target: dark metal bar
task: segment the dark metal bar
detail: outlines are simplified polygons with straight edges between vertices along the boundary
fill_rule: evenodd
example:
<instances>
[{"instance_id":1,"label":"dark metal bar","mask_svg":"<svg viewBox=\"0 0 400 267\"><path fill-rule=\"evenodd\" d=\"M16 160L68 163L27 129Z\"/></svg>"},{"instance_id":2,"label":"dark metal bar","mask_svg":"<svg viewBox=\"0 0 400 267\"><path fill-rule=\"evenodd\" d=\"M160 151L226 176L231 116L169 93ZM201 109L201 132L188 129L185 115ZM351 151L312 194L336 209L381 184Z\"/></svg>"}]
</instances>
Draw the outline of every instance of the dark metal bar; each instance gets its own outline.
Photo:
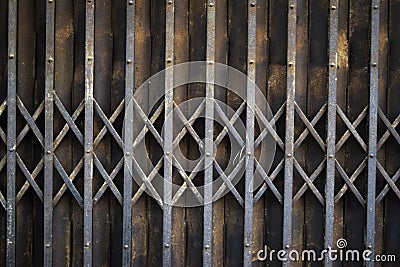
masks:
<instances>
[{"instance_id":1,"label":"dark metal bar","mask_svg":"<svg viewBox=\"0 0 400 267\"><path fill-rule=\"evenodd\" d=\"M163 148L164 152L164 194L163 217L163 266L171 266L171 233L172 221L171 223L172 207L171 203L172 197L172 154L173 132L173 121L171 113L173 109L173 69L168 67L173 67L174 57L174 1L170 0L166 0L166 32L165 55L165 66L167 69L165 73L165 114L164 127L165 127Z\"/></svg>"},{"instance_id":2,"label":"dark metal bar","mask_svg":"<svg viewBox=\"0 0 400 267\"><path fill-rule=\"evenodd\" d=\"M93 172L93 106L94 69L94 0L87 0L86 5L86 21L85 44L85 118L84 141L84 219L84 234L83 238L84 246L84 266L92 266L92 217L93 211L92 194Z\"/></svg>"},{"instance_id":3,"label":"dark metal bar","mask_svg":"<svg viewBox=\"0 0 400 267\"><path fill-rule=\"evenodd\" d=\"M334 200L335 194L334 190L335 178L335 152L336 130L336 102L337 80L337 63L338 41L338 0L331 0L330 3L329 30L329 77L328 100L328 109L327 142L326 162L327 166L326 172L327 174L325 189L325 248L329 247L333 247L334 215ZM332 266L332 262L326 256L325 261L325 266Z\"/></svg>"},{"instance_id":4,"label":"dark metal bar","mask_svg":"<svg viewBox=\"0 0 400 267\"><path fill-rule=\"evenodd\" d=\"M17 63L16 59L17 45L17 0L9 0L8 5L8 58L9 56L8 65L8 80L7 84L8 88L7 97L8 110L7 131L7 209L7 228L6 232L7 237L6 244L6 262L7 266L15 266L15 228L16 224L15 219L16 215L15 198L15 188L16 166L16 105L17 99L16 95L17 73Z\"/></svg>"},{"instance_id":5,"label":"dark metal bar","mask_svg":"<svg viewBox=\"0 0 400 267\"><path fill-rule=\"evenodd\" d=\"M124 174L123 219L123 245L122 262L123 266L131 266L132 228L132 176L131 172L132 164L132 160L131 156L133 152L133 120L125 120L124 123L125 126L124 131L124 151L125 155ZM135 41L134 37L135 29L135 1L128 0L126 18L126 61L125 96L125 112L133 116L133 105L131 102L133 98L134 84L134 55Z\"/></svg>"},{"instance_id":6,"label":"dark metal bar","mask_svg":"<svg viewBox=\"0 0 400 267\"><path fill-rule=\"evenodd\" d=\"M204 194L203 242L203 266L212 266L212 231L213 227L212 214L213 216L212 207L212 200L213 162L214 155L213 146L213 138L214 96L214 71L215 49L215 21L216 9L214 0L208 0L207 15L207 40L206 59L208 63L207 65L206 80L206 101L205 105L206 107L205 130L205 158L204 162L205 166L204 177L204 183L205 187Z\"/></svg>"},{"instance_id":7,"label":"dark metal bar","mask_svg":"<svg viewBox=\"0 0 400 267\"><path fill-rule=\"evenodd\" d=\"M54 41L55 5L54 1L47 1L46 6L46 43L45 54L46 58L45 71L45 130L44 147L45 151L44 160L44 234L44 266L52 266L52 239L53 231L52 227L53 221L53 106L54 84Z\"/></svg>"},{"instance_id":8,"label":"dark metal bar","mask_svg":"<svg viewBox=\"0 0 400 267\"><path fill-rule=\"evenodd\" d=\"M288 10L288 35L287 46L287 79L286 122L285 145L285 163L284 196L283 241L283 247L288 252L291 246L292 232L292 206L293 184L294 142L294 112L295 90L296 48L296 18L297 14L296 10L297 6L297 0L290 0ZM290 261L283 262L283 266L290 266Z\"/></svg>"},{"instance_id":9,"label":"dark metal bar","mask_svg":"<svg viewBox=\"0 0 400 267\"><path fill-rule=\"evenodd\" d=\"M245 189L244 216L244 244L243 242L244 259L243 266L252 266L252 245L253 237L252 233L253 219L253 186L254 164L254 127L255 93L256 65L255 61L256 59L256 0L249 1L248 12L248 37L247 74L248 78L247 83L247 93L246 127L246 156Z\"/></svg>"},{"instance_id":10,"label":"dark metal bar","mask_svg":"<svg viewBox=\"0 0 400 267\"><path fill-rule=\"evenodd\" d=\"M378 81L379 75L378 63L379 59L379 30L380 22L379 18L380 12L379 10L380 0L373 0L371 3L371 30L370 59L371 63L370 68L370 88L369 111L369 131L368 154L369 152L368 163L367 202L367 221L366 244L366 248L372 251L371 257L373 260L375 253L375 219L376 202L375 198L376 194L376 177L377 155L377 128L378 106L378 93L379 85ZM373 261L366 262L366 266L371 267L375 265Z\"/></svg>"}]
</instances>

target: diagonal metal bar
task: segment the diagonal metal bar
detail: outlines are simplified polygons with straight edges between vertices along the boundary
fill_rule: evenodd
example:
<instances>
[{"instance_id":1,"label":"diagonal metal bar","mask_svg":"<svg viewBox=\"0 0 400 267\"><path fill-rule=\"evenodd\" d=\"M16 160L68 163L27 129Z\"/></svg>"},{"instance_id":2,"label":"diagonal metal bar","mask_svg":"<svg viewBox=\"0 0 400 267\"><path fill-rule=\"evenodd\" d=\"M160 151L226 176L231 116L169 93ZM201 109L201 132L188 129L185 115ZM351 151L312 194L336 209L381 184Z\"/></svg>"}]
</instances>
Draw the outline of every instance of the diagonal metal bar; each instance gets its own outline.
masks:
<instances>
[{"instance_id":1,"label":"diagonal metal bar","mask_svg":"<svg viewBox=\"0 0 400 267\"><path fill-rule=\"evenodd\" d=\"M400 136L398 132L394 129L396 128L400 121L400 115L398 116L393 124L394 125L392 125L383 112L379 107L378 112L379 116L382 120L385 125L390 133L395 139L398 143L399 145L400 143Z\"/></svg>"},{"instance_id":2,"label":"diagonal metal bar","mask_svg":"<svg viewBox=\"0 0 400 267\"><path fill-rule=\"evenodd\" d=\"M356 129L359 123L358 124L354 123L352 124L344 113L337 104L337 112L351 133L352 134L363 149L366 153L367 151L367 146L360 135L359 134ZM364 110L366 111L368 107L366 107L361 114L365 113L364 112ZM342 139L345 135L348 137L347 132L343 135ZM338 142L338 144L340 143L341 145L341 142Z\"/></svg>"},{"instance_id":3,"label":"diagonal metal bar","mask_svg":"<svg viewBox=\"0 0 400 267\"><path fill-rule=\"evenodd\" d=\"M283 114L283 113L285 109L286 103L285 101L275 114L272 120L272 123L268 122L268 121L257 105L255 107L255 114L263 123L266 127L257 138L255 142L255 147L258 147L268 134L271 133L274 139L278 144L281 149L284 150L283 147L283 143L281 139L273 128L277 122Z\"/></svg>"},{"instance_id":4,"label":"diagonal metal bar","mask_svg":"<svg viewBox=\"0 0 400 267\"><path fill-rule=\"evenodd\" d=\"M296 159L294 159L294 165L296 169L307 185L311 190L317 198L322 205L324 205L324 198L313 183L313 180L309 177L308 176L302 168ZM317 171L321 172L324 164L324 161L320 163L320 164L316 171L319 172ZM317 176L312 177L315 179Z\"/></svg>"},{"instance_id":5,"label":"diagonal metal bar","mask_svg":"<svg viewBox=\"0 0 400 267\"><path fill-rule=\"evenodd\" d=\"M239 120L240 116L244 109L246 105L245 101L243 101L239 107L233 115L229 121L229 124L225 125L224 127L218 135L215 140L215 143L220 144L220 143L226 135L227 134L229 130L227 125L234 125L238 118Z\"/></svg>"},{"instance_id":6,"label":"diagonal metal bar","mask_svg":"<svg viewBox=\"0 0 400 267\"><path fill-rule=\"evenodd\" d=\"M64 182L64 183L76 200L78 204L82 207L84 207L84 202L81 196L73 183L73 179L70 178L65 171L62 166L57 157L54 154L54 165L56 169L60 175ZM77 165L77 167L79 166L83 166L84 162L82 159L82 163ZM76 176L77 175L73 176L75 178Z\"/></svg>"},{"instance_id":7,"label":"diagonal metal bar","mask_svg":"<svg viewBox=\"0 0 400 267\"><path fill-rule=\"evenodd\" d=\"M395 184L398 180L400 177L400 167L391 179L392 182L388 182L382 190L376 199L376 200L378 203L381 202L388 192L389 192L390 188L389 184L393 184L392 183L395 185ZM380 164L378 161L378 168ZM384 174L385 180L386 178ZM387 176L389 176L388 173ZM382 169L384 170L383 167ZM385 172L386 174L386 171Z\"/></svg>"},{"instance_id":8,"label":"diagonal metal bar","mask_svg":"<svg viewBox=\"0 0 400 267\"><path fill-rule=\"evenodd\" d=\"M261 172L262 178L263 176L266 183L263 184L263 185L256 194L255 198L254 196L254 201L255 203L259 200L266 190L269 187L272 192L280 203L282 204L282 200L283 198L279 191L275 186L273 183L273 181L276 177L279 172L283 169L284 162L282 159L280 162L274 170L270 176L267 175L259 162L255 159L256 166L256 170Z\"/></svg>"},{"instance_id":9,"label":"diagonal metal bar","mask_svg":"<svg viewBox=\"0 0 400 267\"><path fill-rule=\"evenodd\" d=\"M84 163L84 158L82 157L81 159L75 167L71 174L68 176L63 168L60 163L55 161L55 166L57 170L60 174L64 182L60 189L55 196L53 200L53 206L56 206L59 201L67 189L68 187L80 206L83 207L83 200L81 196L73 184L73 182L76 177L80 171L83 167Z\"/></svg>"},{"instance_id":10,"label":"diagonal metal bar","mask_svg":"<svg viewBox=\"0 0 400 267\"><path fill-rule=\"evenodd\" d=\"M122 139L121 138L115 129L111 122L106 116L101 108L95 99L94 100L94 107L98 114L100 118L103 122L115 140L120 147L122 150L124 146Z\"/></svg>"},{"instance_id":11,"label":"diagonal metal bar","mask_svg":"<svg viewBox=\"0 0 400 267\"><path fill-rule=\"evenodd\" d=\"M34 119L33 118L29 113L18 96L17 97L17 105L21 113L25 119L30 128L33 132L34 134L37 138L40 144L44 147L44 140L43 136L41 132L37 126Z\"/></svg>"},{"instance_id":12,"label":"diagonal metal bar","mask_svg":"<svg viewBox=\"0 0 400 267\"><path fill-rule=\"evenodd\" d=\"M225 113L221 108L218 103L214 101L215 111L217 111L218 114L227 127L241 147L245 147L245 143L233 125L230 121L225 114Z\"/></svg>"},{"instance_id":13,"label":"diagonal metal bar","mask_svg":"<svg viewBox=\"0 0 400 267\"><path fill-rule=\"evenodd\" d=\"M70 129L71 129L77 138L79 142L83 145L83 139L84 139L82 134L75 123L75 121L84 109L84 101L82 101L71 117L68 112L65 108L61 101L55 93L54 95L54 100L55 104L63 117L65 119L66 123L65 125L58 136L57 136L56 140L59 138L58 142L62 142L61 141L68 131ZM62 136L62 138L59 137Z\"/></svg>"},{"instance_id":14,"label":"diagonal metal bar","mask_svg":"<svg viewBox=\"0 0 400 267\"><path fill-rule=\"evenodd\" d=\"M305 124L307 129L308 129L308 132L304 131L303 132L303 133L307 133L302 136L299 137L303 138L300 140L304 140L308 133L311 133L311 134L317 142L318 144L325 153L326 149L326 146L324 142L317 132L314 127L319 120L322 116L323 115L326 108L326 104L323 105L315 117L316 117L314 124L310 123L310 122L296 102L293 104L295 105L295 109L300 118L304 123ZM295 143L295 148L296 150L296 145L297 141Z\"/></svg>"},{"instance_id":15,"label":"diagonal metal bar","mask_svg":"<svg viewBox=\"0 0 400 267\"><path fill-rule=\"evenodd\" d=\"M102 176L107 184L108 184L108 186L111 190L120 204L122 205L122 196L118 189L113 182L111 178L98 158L94 152L93 154L94 164L99 171Z\"/></svg>"},{"instance_id":16,"label":"diagonal metal bar","mask_svg":"<svg viewBox=\"0 0 400 267\"><path fill-rule=\"evenodd\" d=\"M235 168L229 175L228 178L220 166L215 160L214 162L214 166L217 172L221 177L223 179L224 183L217 191L214 195L213 197L214 199L218 199L227 186L230 191L231 192L242 207L244 206L244 201L243 199L237 190L233 185L231 181L237 174L245 160L245 157L242 157Z\"/></svg>"},{"instance_id":17,"label":"diagonal metal bar","mask_svg":"<svg viewBox=\"0 0 400 267\"><path fill-rule=\"evenodd\" d=\"M19 166L22 172L25 176L27 179L27 180L34 190L41 201L43 202L43 193L32 176L24 163L20 157L18 153L16 155L17 163ZM35 176L36 177L38 173L36 173ZM42 164L41 166L43 166L43 161ZM20 199L19 197L18 201Z\"/></svg>"},{"instance_id":18,"label":"diagonal metal bar","mask_svg":"<svg viewBox=\"0 0 400 267\"><path fill-rule=\"evenodd\" d=\"M325 160L323 160L314 171L308 179L312 182L320 175L323 170L325 166ZM305 183L294 196L293 201L298 201L303 195L306 191L308 187L308 185L309 184ZM324 205L323 202L322 204ZM300 167L301 169L301 166Z\"/></svg>"},{"instance_id":19,"label":"diagonal metal bar","mask_svg":"<svg viewBox=\"0 0 400 267\"><path fill-rule=\"evenodd\" d=\"M383 120L384 117L387 121L385 124L388 128L389 129L393 128L394 129L399 125L400 121L400 115L398 115L392 124L390 123L387 118L383 112L379 107L378 109L378 113L382 120ZM390 136L391 135L391 131L390 130L386 130L384 134L382 136L377 145L377 150L379 150L384 144ZM389 123L387 124L388 121ZM390 128L389 126L390 124ZM399 143L400 145L400 142Z\"/></svg>"},{"instance_id":20,"label":"diagonal metal bar","mask_svg":"<svg viewBox=\"0 0 400 267\"><path fill-rule=\"evenodd\" d=\"M98 202L109 186L109 181L107 181L108 179L112 181L114 180L114 179L121 170L124 165L124 158L121 158L121 159L117 164L109 176L109 178L105 179L105 181L96 194L93 199L94 206L97 202ZM104 167L101 168L104 169ZM122 201L121 204L122 206ZM108 175L107 173L106 175ZM113 182L112 184L114 184Z\"/></svg>"},{"instance_id":21,"label":"diagonal metal bar","mask_svg":"<svg viewBox=\"0 0 400 267\"><path fill-rule=\"evenodd\" d=\"M354 184L354 182L359 175L366 166L367 160L367 158L365 158L350 178L348 176L344 170L341 166L338 161L334 161L336 162L336 168L346 183L336 195L335 198L335 203L337 203L347 190L349 188L353 193L364 209L365 205L365 201L358 190L357 189Z\"/></svg>"},{"instance_id":22,"label":"diagonal metal bar","mask_svg":"<svg viewBox=\"0 0 400 267\"><path fill-rule=\"evenodd\" d=\"M390 186L395 194L400 198L400 191L398 187L396 186L395 182L396 182L398 178L394 179L396 176L400 172L400 168L399 170L392 179L389 175L380 163L381 162L377 161L377 167L380 172L383 176L387 182L387 186ZM384 189L383 192L385 189L384 187Z\"/></svg>"}]
</instances>

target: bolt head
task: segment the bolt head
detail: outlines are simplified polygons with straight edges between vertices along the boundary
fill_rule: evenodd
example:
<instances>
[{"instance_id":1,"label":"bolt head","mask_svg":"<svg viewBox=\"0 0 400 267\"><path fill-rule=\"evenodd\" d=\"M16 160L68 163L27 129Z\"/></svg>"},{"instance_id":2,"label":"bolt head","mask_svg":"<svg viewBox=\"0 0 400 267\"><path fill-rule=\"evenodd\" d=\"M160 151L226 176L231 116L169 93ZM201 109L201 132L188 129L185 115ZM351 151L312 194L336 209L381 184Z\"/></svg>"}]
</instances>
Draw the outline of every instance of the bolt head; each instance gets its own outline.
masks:
<instances>
[{"instance_id":1,"label":"bolt head","mask_svg":"<svg viewBox=\"0 0 400 267\"><path fill-rule=\"evenodd\" d=\"M378 8L378 6L376 5L373 7L376 11Z\"/></svg>"},{"instance_id":2,"label":"bolt head","mask_svg":"<svg viewBox=\"0 0 400 267\"><path fill-rule=\"evenodd\" d=\"M369 156L371 157L369 158L373 158L374 156L375 155L371 153Z\"/></svg>"},{"instance_id":3,"label":"bolt head","mask_svg":"<svg viewBox=\"0 0 400 267\"><path fill-rule=\"evenodd\" d=\"M167 58L167 63L171 63L172 61L172 59L171 58Z\"/></svg>"},{"instance_id":4,"label":"bolt head","mask_svg":"<svg viewBox=\"0 0 400 267\"><path fill-rule=\"evenodd\" d=\"M257 5L253 2L252 1L250 5L252 6L250 7L255 7Z\"/></svg>"},{"instance_id":5,"label":"bolt head","mask_svg":"<svg viewBox=\"0 0 400 267\"><path fill-rule=\"evenodd\" d=\"M170 244L166 243L163 245L167 248L171 247L170 246Z\"/></svg>"},{"instance_id":6,"label":"bolt head","mask_svg":"<svg viewBox=\"0 0 400 267\"><path fill-rule=\"evenodd\" d=\"M209 4L210 7L214 7L214 3L212 2L210 3Z\"/></svg>"},{"instance_id":7,"label":"bolt head","mask_svg":"<svg viewBox=\"0 0 400 267\"><path fill-rule=\"evenodd\" d=\"M14 54L10 54L9 57L10 59L14 59L15 55Z\"/></svg>"},{"instance_id":8,"label":"bolt head","mask_svg":"<svg viewBox=\"0 0 400 267\"><path fill-rule=\"evenodd\" d=\"M246 247L250 247L250 244L248 243L245 244Z\"/></svg>"},{"instance_id":9,"label":"bolt head","mask_svg":"<svg viewBox=\"0 0 400 267\"><path fill-rule=\"evenodd\" d=\"M256 62L253 60L251 60L249 61L250 65L252 65Z\"/></svg>"},{"instance_id":10,"label":"bolt head","mask_svg":"<svg viewBox=\"0 0 400 267\"><path fill-rule=\"evenodd\" d=\"M331 8L332 10L336 10L338 8L334 5L332 5Z\"/></svg>"},{"instance_id":11,"label":"bolt head","mask_svg":"<svg viewBox=\"0 0 400 267\"><path fill-rule=\"evenodd\" d=\"M290 6L290 9L294 9L294 5L292 3Z\"/></svg>"},{"instance_id":12,"label":"bolt head","mask_svg":"<svg viewBox=\"0 0 400 267\"><path fill-rule=\"evenodd\" d=\"M129 0L128 4L131 5L133 5L133 0Z\"/></svg>"},{"instance_id":13,"label":"bolt head","mask_svg":"<svg viewBox=\"0 0 400 267\"><path fill-rule=\"evenodd\" d=\"M336 66L336 64L332 62L331 64L330 62L330 67L332 67L332 68Z\"/></svg>"},{"instance_id":14,"label":"bolt head","mask_svg":"<svg viewBox=\"0 0 400 267\"><path fill-rule=\"evenodd\" d=\"M295 64L292 62L290 62L288 63L289 67L291 67Z\"/></svg>"},{"instance_id":15,"label":"bolt head","mask_svg":"<svg viewBox=\"0 0 400 267\"><path fill-rule=\"evenodd\" d=\"M330 154L328 157L332 159L334 156L335 155Z\"/></svg>"},{"instance_id":16,"label":"bolt head","mask_svg":"<svg viewBox=\"0 0 400 267\"><path fill-rule=\"evenodd\" d=\"M129 247L126 243L124 246L125 249L128 249Z\"/></svg>"},{"instance_id":17,"label":"bolt head","mask_svg":"<svg viewBox=\"0 0 400 267\"><path fill-rule=\"evenodd\" d=\"M377 63L374 62L373 64L372 62L372 66L375 67L377 66Z\"/></svg>"},{"instance_id":18,"label":"bolt head","mask_svg":"<svg viewBox=\"0 0 400 267\"><path fill-rule=\"evenodd\" d=\"M168 3L169 4L171 4L169 5L173 4L173 1L171 0L169 0Z\"/></svg>"},{"instance_id":19,"label":"bolt head","mask_svg":"<svg viewBox=\"0 0 400 267\"><path fill-rule=\"evenodd\" d=\"M205 245L205 248L208 249L210 248L210 245Z\"/></svg>"},{"instance_id":20,"label":"bolt head","mask_svg":"<svg viewBox=\"0 0 400 267\"><path fill-rule=\"evenodd\" d=\"M285 248L288 249L290 248L290 245L286 245Z\"/></svg>"},{"instance_id":21,"label":"bolt head","mask_svg":"<svg viewBox=\"0 0 400 267\"><path fill-rule=\"evenodd\" d=\"M292 157L292 155L293 154L289 153L288 152L287 157Z\"/></svg>"},{"instance_id":22,"label":"bolt head","mask_svg":"<svg viewBox=\"0 0 400 267\"><path fill-rule=\"evenodd\" d=\"M46 245L46 248L50 248L50 244L48 242Z\"/></svg>"}]
</instances>

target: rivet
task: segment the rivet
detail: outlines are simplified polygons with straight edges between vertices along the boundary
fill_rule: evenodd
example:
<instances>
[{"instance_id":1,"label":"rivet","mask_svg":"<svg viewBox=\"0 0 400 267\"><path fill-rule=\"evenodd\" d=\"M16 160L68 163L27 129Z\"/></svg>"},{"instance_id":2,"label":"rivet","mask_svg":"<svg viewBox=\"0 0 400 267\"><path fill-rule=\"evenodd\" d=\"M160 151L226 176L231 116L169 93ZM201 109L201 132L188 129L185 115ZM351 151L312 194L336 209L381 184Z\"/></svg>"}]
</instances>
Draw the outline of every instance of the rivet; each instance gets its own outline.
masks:
<instances>
[{"instance_id":1,"label":"rivet","mask_svg":"<svg viewBox=\"0 0 400 267\"><path fill-rule=\"evenodd\" d=\"M251 152L247 152L247 155L250 156L251 156Z\"/></svg>"},{"instance_id":2,"label":"rivet","mask_svg":"<svg viewBox=\"0 0 400 267\"><path fill-rule=\"evenodd\" d=\"M88 148L86 151L86 153L90 153L91 152Z\"/></svg>"},{"instance_id":3,"label":"rivet","mask_svg":"<svg viewBox=\"0 0 400 267\"><path fill-rule=\"evenodd\" d=\"M289 153L288 152L287 157L292 157L292 155L293 154Z\"/></svg>"},{"instance_id":4,"label":"rivet","mask_svg":"<svg viewBox=\"0 0 400 267\"><path fill-rule=\"evenodd\" d=\"M124 246L125 249L128 249L129 247L126 243Z\"/></svg>"},{"instance_id":5,"label":"rivet","mask_svg":"<svg viewBox=\"0 0 400 267\"><path fill-rule=\"evenodd\" d=\"M93 57L87 57L88 62L89 61L92 61L93 59Z\"/></svg>"},{"instance_id":6,"label":"rivet","mask_svg":"<svg viewBox=\"0 0 400 267\"><path fill-rule=\"evenodd\" d=\"M172 61L172 59L171 58L167 58L167 63L171 63Z\"/></svg>"},{"instance_id":7,"label":"rivet","mask_svg":"<svg viewBox=\"0 0 400 267\"><path fill-rule=\"evenodd\" d=\"M208 6L213 7L214 5L214 3L212 2L208 4L210 5Z\"/></svg>"},{"instance_id":8,"label":"rivet","mask_svg":"<svg viewBox=\"0 0 400 267\"><path fill-rule=\"evenodd\" d=\"M166 152L166 155L170 155L170 152Z\"/></svg>"},{"instance_id":9,"label":"rivet","mask_svg":"<svg viewBox=\"0 0 400 267\"><path fill-rule=\"evenodd\" d=\"M250 244L248 243L245 244L246 247L250 247Z\"/></svg>"},{"instance_id":10,"label":"rivet","mask_svg":"<svg viewBox=\"0 0 400 267\"><path fill-rule=\"evenodd\" d=\"M292 3L290 6L290 9L294 9L294 5Z\"/></svg>"},{"instance_id":11,"label":"rivet","mask_svg":"<svg viewBox=\"0 0 400 267\"><path fill-rule=\"evenodd\" d=\"M210 156L212 155L208 152L207 151L206 156Z\"/></svg>"},{"instance_id":12,"label":"rivet","mask_svg":"<svg viewBox=\"0 0 400 267\"><path fill-rule=\"evenodd\" d=\"M285 248L288 249L290 248L290 245L286 245Z\"/></svg>"},{"instance_id":13,"label":"rivet","mask_svg":"<svg viewBox=\"0 0 400 267\"><path fill-rule=\"evenodd\" d=\"M249 62L251 66L252 65L254 64L254 60L250 60Z\"/></svg>"},{"instance_id":14,"label":"rivet","mask_svg":"<svg viewBox=\"0 0 400 267\"><path fill-rule=\"evenodd\" d=\"M15 151L15 147L11 147L13 148L10 148L10 152L14 152Z\"/></svg>"},{"instance_id":15,"label":"rivet","mask_svg":"<svg viewBox=\"0 0 400 267\"><path fill-rule=\"evenodd\" d=\"M14 54L10 54L9 57L10 59L14 59L15 55L14 57Z\"/></svg>"},{"instance_id":16,"label":"rivet","mask_svg":"<svg viewBox=\"0 0 400 267\"><path fill-rule=\"evenodd\" d=\"M376 5L373 7L376 11L378 8L378 6Z\"/></svg>"},{"instance_id":17,"label":"rivet","mask_svg":"<svg viewBox=\"0 0 400 267\"><path fill-rule=\"evenodd\" d=\"M213 65L214 62L212 61L208 61L209 66L210 65Z\"/></svg>"},{"instance_id":18,"label":"rivet","mask_svg":"<svg viewBox=\"0 0 400 267\"><path fill-rule=\"evenodd\" d=\"M289 67L291 67L295 64L292 62L290 62L288 63Z\"/></svg>"},{"instance_id":19,"label":"rivet","mask_svg":"<svg viewBox=\"0 0 400 267\"><path fill-rule=\"evenodd\" d=\"M98 199L96 196L93 200L94 200L95 203L96 201L97 203Z\"/></svg>"},{"instance_id":20,"label":"rivet","mask_svg":"<svg viewBox=\"0 0 400 267\"><path fill-rule=\"evenodd\" d=\"M336 66L336 64L334 63L330 63L330 67L332 67L332 68Z\"/></svg>"},{"instance_id":21,"label":"rivet","mask_svg":"<svg viewBox=\"0 0 400 267\"><path fill-rule=\"evenodd\" d=\"M368 245L367 247L368 249L372 249L372 245Z\"/></svg>"},{"instance_id":22,"label":"rivet","mask_svg":"<svg viewBox=\"0 0 400 267\"><path fill-rule=\"evenodd\" d=\"M331 154L327 157L332 158L335 156L332 154Z\"/></svg>"},{"instance_id":23,"label":"rivet","mask_svg":"<svg viewBox=\"0 0 400 267\"><path fill-rule=\"evenodd\" d=\"M133 0L129 0L128 4L131 5L133 5Z\"/></svg>"},{"instance_id":24,"label":"rivet","mask_svg":"<svg viewBox=\"0 0 400 267\"><path fill-rule=\"evenodd\" d=\"M127 61L127 64L131 64L132 62L131 58L130 60L129 58Z\"/></svg>"},{"instance_id":25,"label":"rivet","mask_svg":"<svg viewBox=\"0 0 400 267\"><path fill-rule=\"evenodd\" d=\"M210 245L205 245L205 248L208 249L210 248Z\"/></svg>"},{"instance_id":26,"label":"rivet","mask_svg":"<svg viewBox=\"0 0 400 267\"><path fill-rule=\"evenodd\" d=\"M173 4L173 1L171 0L167 2L169 3L167 4L171 4L169 5Z\"/></svg>"},{"instance_id":27,"label":"rivet","mask_svg":"<svg viewBox=\"0 0 400 267\"><path fill-rule=\"evenodd\" d=\"M49 150L45 152L48 154L51 154L51 151Z\"/></svg>"},{"instance_id":28,"label":"rivet","mask_svg":"<svg viewBox=\"0 0 400 267\"><path fill-rule=\"evenodd\" d=\"M88 241L85 245L86 248L89 248L90 247L90 243Z\"/></svg>"},{"instance_id":29,"label":"rivet","mask_svg":"<svg viewBox=\"0 0 400 267\"><path fill-rule=\"evenodd\" d=\"M50 248L50 244L48 242L46 245L46 248Z\"/></svg>"},{"instance_id":30,"label":"rivet","mask_svg":"<svg viewBox=\"0 0 400 267\"><path fill-rule=\"evenodd\" d=\"M253 2L252 1L250 5L252 6L250 7L255 7L257 5Z\"/></svg>"},{"instance_id":31,"label":"rivet","mask_svg":"<svg viewBox=\"0 0 400 267\"><path fill-rule=\"evenodd\" d=\"M377 66L377 63L374 62L373 64L372 62L372 66L375 67Z\"/></svg>"},{"instance_id":32,"label":"rivet","mask_svg":"<svg viewBox=\"0 0 400 267\"><path fill-rule=\"evenodd\" d=\"M331 8L332 10L336 10L338 8L334 5L332 5Z\"/></svg>"},{"instance_id":33,"label":"rivet","mask_svg":"<svg viewBox=\"0 0 400 267\"><path fill-rule=\"evenodd\" d=\"M375 155L371 153L369 156L371 157L369 158L373 158L374 156Z\"/></svg>"},{"instance_id":34,"label":"rivet","mask_svg":"<svg viewBox=\"0 0 400 267\"><path fill-rule=\"evenodd\" d=\"M129 156L130 154L130 152L126 152L126 156Z\"/></svg>"},{"instance_id":35,"label":"rivet","mask_svg":"<svg viewBox=\"0 0 400 267\"><path fill-rule=\"evenodd\" d=\"M167 248L171 247L169 246L171 245L167 243L166 242L164 246Z\"/></svg>"},{"instance_id":36,"label":"rivet","mask_svg":"<svg viewBox=\"0 0 400 267\"><path fill-rule=\"evenodd\" d=\"M51 57L49 57L48 60L49 63L52 63L53 62L53 58Z\"/></svg>"},{"instance_id":37,"label":"rivet","mask_svg":"<svg viewBox=\"0 0 400 267\"><path fill-rule=\"evenodd\" d=\"M53 3L53 0L48 0L49 3Z\"/></svg>"}]
</instances>

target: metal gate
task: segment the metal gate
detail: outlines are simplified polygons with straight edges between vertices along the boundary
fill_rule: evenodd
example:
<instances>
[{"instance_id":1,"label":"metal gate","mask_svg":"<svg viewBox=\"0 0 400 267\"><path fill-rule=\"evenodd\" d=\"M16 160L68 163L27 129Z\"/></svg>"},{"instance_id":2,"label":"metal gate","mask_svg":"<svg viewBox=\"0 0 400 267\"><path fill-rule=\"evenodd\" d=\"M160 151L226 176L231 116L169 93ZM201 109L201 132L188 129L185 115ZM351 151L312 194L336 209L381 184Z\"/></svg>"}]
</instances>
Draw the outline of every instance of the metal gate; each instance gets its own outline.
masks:
<instances>
[{"instance_id":1,"label":"metal gate","mask_svg":"<svg viewBox=\"0 0 400 267\"><path fill-rule=\"evenodd\" d=\"M0 4L0 203L0 266L121 266L251 266L363 266L399 266L395 263L297 260L260 259L260 250L304 251L338 247L372 251L372 256L400 253L400 192L399 188L400 166L400 60L400 0L251 0L247 1L227 0L119 0L2 0ZM273 120L260 119L268 131L262 131L259 124L255 124L255 89L247 83L243 86L248 102L221 86L196 83L183 85L167 92L157 108L139 118L146 124L140 136L129 135L135 122L123 119L137 108L130 105L136 89L154 74L168 67L188 61L207 61L207 81L214 81L214 62L226 64L244 73L257 84L272 110ZM204 198L210 201L199 207L179 207L157 200L145 193L157 173L188 190L195 192L197 187L212 182L215 175L222 175L230 193L215 201L212 190L204 189ZM216 99L234 109L230 117L223 109L218 111L225 124L215 124L207 119L181 117L185 127L178 140L172 138L173 125L163 122L166 114L183 101L204 96L205 113L212 115ZM227 133L235 134L236 120L244 121L248 134L243 142L248 163L240 181L235 185L223 171L231 146ZM140 172L141 185L132 180L133 146L139 137L145 142L155 167L150 173ZM209 163L203 171L180 172L170 164L172 146L180 146L182 153L193 159L205 152L205 162ZM276 151L271 170L264 170L258 160L258 145L268 135L274 139ZM258 166L263 182L255 191L245 190L252 180L253 173ZM148 94L137 104L147 107L158 85L148 84ZM166 71L164 86L174 85L174 72ZM163 185L163 198L175 198L170 187Z\"/></svg>"}]
</instances>

